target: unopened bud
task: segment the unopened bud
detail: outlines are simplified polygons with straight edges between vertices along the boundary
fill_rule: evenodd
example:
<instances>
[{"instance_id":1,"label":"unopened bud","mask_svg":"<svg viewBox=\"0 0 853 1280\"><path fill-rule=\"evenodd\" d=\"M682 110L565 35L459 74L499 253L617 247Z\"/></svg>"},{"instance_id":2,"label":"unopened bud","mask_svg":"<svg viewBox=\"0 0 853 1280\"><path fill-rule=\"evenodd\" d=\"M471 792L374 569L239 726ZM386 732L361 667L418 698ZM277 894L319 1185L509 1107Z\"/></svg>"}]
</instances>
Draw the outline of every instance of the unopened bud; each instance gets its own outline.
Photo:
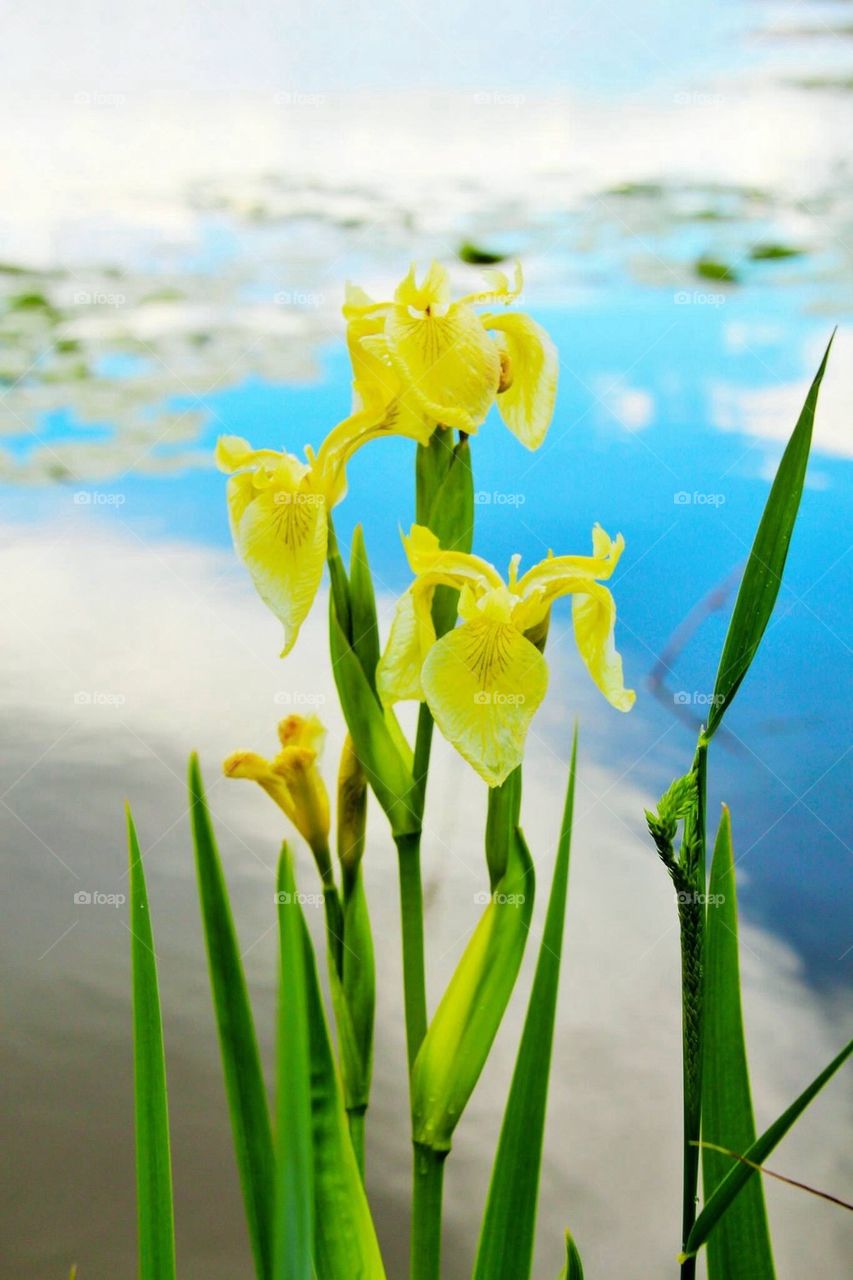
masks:
<instances>
[{"instance_id":1,"label":"unopened bud","mask_svg":"<svg viewBox=\"0 0 853 1280\"><path fill-rule=\"evenodd\" d=\"M365 839L367 796L367 779L357 755L351 735L347 735L342 752L338 778L337 819L337 846L338 856L345 876L353 876L363 856Z\"/></svg>"}]
</instances>

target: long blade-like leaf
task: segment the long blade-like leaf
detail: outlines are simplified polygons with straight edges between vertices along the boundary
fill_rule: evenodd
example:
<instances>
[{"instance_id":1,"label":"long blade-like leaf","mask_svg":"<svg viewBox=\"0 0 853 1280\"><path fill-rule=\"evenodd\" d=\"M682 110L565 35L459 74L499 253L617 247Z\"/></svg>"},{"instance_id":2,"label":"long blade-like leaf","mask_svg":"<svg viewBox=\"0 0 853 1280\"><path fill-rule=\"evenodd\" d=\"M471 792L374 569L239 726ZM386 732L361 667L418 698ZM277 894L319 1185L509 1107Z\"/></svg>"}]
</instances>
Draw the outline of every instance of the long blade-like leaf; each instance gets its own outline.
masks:
<instances>
[{"instance_id":1,"label":"long blade-like leaf","mask_svg":"<svg viewBox=\"0 0 853 1280\"><path fill-rule=\"evenodd\" d=\"M128 807L129 881L133 1009L134 1075L139 1266L139 1280L175 1280L174 1225L166 1073L156 960L141 853L132 817Z\"/></svg>"},{"instance_id":2,"label":"long blade-like leaf","mask_svg":"<svg viewBox=\"0 0 853 1280\"><path fill-rule=\"evenodd\" d=\"M736 1163L715 1190L699 1215L687 1241L685 1256L692 1256L707 1241L711 1233L735 1198L756 1174L757 1170L749 1165L760 1165L784 1137L810 1103L853 1052L852 1039L775 1122L742 1154L751 1164Z\"/></svg>"},{"instance_id":3,"label":"long blade-like leaf","mask_svg":"<svg viewBox=\"0 0 853 1280\"><path fill-rule=\"evenodd\" d=\"M473 1280L525 1280L531 1273L540 1169L560 967L567 892L578 739L575 730L563 818L547 912L532 990L506 1108L482 1226Z\"/></svg>"},{"instance_id":4,"label":"long blade-like leaf","mask_svg":"<svg viewBox=\"0 0 853 1280\"><path fill-rule=\"evenodd\" d=\"M317 1280L385 1280L385 1274L375 1230L351 1140L321 993L314 950L301 908L297 902L295 908L300 920L304 952L304 972L311 1064L311 1100L313 1133L314 1257Z\"/></svg>"},{"instance_id":5,"label":"long blade-like leaf","mask_svg":"<svg viewBox=\"0 0 853 1280\"><path fill-rule=\"evenodd\" d=\"M312 1280L313 1230L313 1170L309 1033L306 987L305 956L292 859L289 849L285 844L281 851L277 880L277 905L279 924L280 957L277 1043L276 1125L276 1167L274 1280Z\"/></svg>"},{"instance_id":6,"label":"long blade-like leaf","mask_svg":"<svg viewBox=\"0 0 853 1280\"><path fill-rule=\"evenodd\" d=\"M706 734L708 738L715 732L752 662L772 613L779 589L803 489L818 396L832 343L831 338L807 396L795 429L784 452L757 531L738 594L718 670Z\"/></svg>"},{"instance_id":7,"label":"long blade-like leaf","mask_svg":"<svg viewBox=\"0 0 853 1280\"><path fill-rule=\"evenodd\" d=\"M705 981L703 1025L702 1134L708 1142L742 1152L752 1145L756 1136L751 1099L740 995L736 885L729 810L724 808L715 844L710 876L705 943ZM708 1239L707 1258L709 1280L772 1280L775 1274L761 1178L752 1179L732 1204ZM706 1202L731 1169L731 1160L717 1151L703 1147L702 1156L704 1197Z\"/></svg>"},{"instance_id":8,"label":"long blade-like leaf","mask_svg":"<svg viewBox=\"0 0 853 1280\"><path fill-rule=\"evenodd\" d=\"M566 1263L557 1280L585 1280L581 1258L570 1232L566 1231Z\"/></svg>"},{"instance_id":9,"label":"long blade-like leaf","mask_svg":"<svg viewBox=\"0 0 853 1280\"><path fill-rule=\"evenodd\" d=\"M190 759L189 782L193 834L200 899L210 975L236 1159L243 1195L245 1212L258 1280L269 1280L273 1273L273 1211L275 1188L275 1161L267 1096L260 1061L256 1034L226 885L207 807L197 756Z\"/></svg>"}]
</instances>

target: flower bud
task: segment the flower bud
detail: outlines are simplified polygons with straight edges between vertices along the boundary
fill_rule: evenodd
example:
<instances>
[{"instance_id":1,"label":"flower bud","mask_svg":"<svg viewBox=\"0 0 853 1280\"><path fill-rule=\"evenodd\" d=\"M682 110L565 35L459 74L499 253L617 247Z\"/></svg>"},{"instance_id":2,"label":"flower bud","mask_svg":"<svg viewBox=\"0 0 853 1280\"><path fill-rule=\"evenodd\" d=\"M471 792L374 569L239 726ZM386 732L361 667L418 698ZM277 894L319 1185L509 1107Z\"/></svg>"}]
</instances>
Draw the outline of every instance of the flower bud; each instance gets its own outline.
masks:
<instances>
[{"instance_id":1,"label":"flower bud","mask_svg":"<svg viewBox=\"0 0 853 1280\"><path fill-rule=\"evenodd\" d=\"M352 737L348 734L345 741L341 757L338 779L337 812L337 853L346 879L352 879L363 855L365 838L367 795L367 779L356 753Z\"/></svg>"}]
</instances>

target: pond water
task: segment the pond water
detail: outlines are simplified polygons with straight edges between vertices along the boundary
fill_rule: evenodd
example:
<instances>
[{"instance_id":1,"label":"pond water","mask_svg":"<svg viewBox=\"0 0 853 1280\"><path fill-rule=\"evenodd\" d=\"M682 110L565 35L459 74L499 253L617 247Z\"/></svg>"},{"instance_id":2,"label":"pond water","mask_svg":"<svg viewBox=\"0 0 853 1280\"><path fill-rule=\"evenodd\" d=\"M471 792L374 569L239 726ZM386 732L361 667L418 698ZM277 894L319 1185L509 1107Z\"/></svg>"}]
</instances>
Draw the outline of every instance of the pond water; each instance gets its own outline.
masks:
<instances>
[{"instance_id":1,"label":"pond water","mask_svg":"<svg viewBox=\"0 0 853 1280\"><path fill-rule=\"evenodd\" d=\"M277 632L231 554L221 478L210 465L213 442L225 431L298 452L348 412L349 376L338 306L347 277L383 297L411 261L448 260L461 289L474 287L478 269L458 261L464 243L523 261L526 307L550 330L562 355L558 413L543 449L527 454L493 415L473 440L478 550L501 566L517 551L528 565L553 550L585 552L594 521L628 544L613 584L627 678L639 695L630 717L611 712L591 692L558 610L550 644L554 688L532 734L525 820L547 884L572 717L580 715L585 767L552 1122L543 1186L541 1274L557 1271L562 1227L576 1223L599 1275L658 1275L671 1263L677 1184L677 962L671 894L643 829L642 810L688 763L711 688L734 592L776 465L833 326L840 327L822 398L806 491L775 616L712 754L710 814L724 801L733 809L757 1109L769 1121L841 1040L850 991L851 485L853 374L850 31L845 4L693 6L689 24L662 0L632 32L630 8L610 13L621 34L580 14L560 27L559 51L540 58L534 95L524 40L516 73L482 66L475 85L459 73L368 90L380 53L360 32L361 72L339 73L333 93L290 74L284 89L258 48L258 85L217 94L201 78L182 96L82 76L64 104L31 98L2 147L11 192L0 227L0 518L5 596L1 830L8 884L2 948L12 1015L3 1066L15 1114L3 1123L14 1166L5 1276L62 1275L77 1257L81 1279L133 1272L126 935L122 910L78 910L75 891L122 892L121 800L131 797L148 853L169 1045L183 1274L211 1279L248 1274L209 1016L181 786L186 751L202 749L266 1043L271 1002L270 870L280 832L262 797L219 784L218 760L237 745L268 748L280 710L311 697L331 723L330 763L341 731L323 652L323 600L288 664L276 662ZM434 998L474 920L472 891L480 886L482 787L441 749L432 786L427 876ZM408 576L397 530L412 520L411 446L389 441L357 456L336 522L343 545L362 521L386 620ZM383 966L372 1178L391 1270L400 1275L406 1183L397 957ZM465 1199L484 1184L524 1001L515 1002L459 1143L450 1194L450 1276L464 1275L478 1213ZM819 1238L827 1275L839 1274L850 1237L829 1210L773 1192L781 1275L801 1275ZM839 1191L836 1094L781 1151L780 1169ZM396 936L392 859L378 817L369 879L378 934ZM608 1203L633 1207L613 1233Z\"/></svg>"}]
</instances>

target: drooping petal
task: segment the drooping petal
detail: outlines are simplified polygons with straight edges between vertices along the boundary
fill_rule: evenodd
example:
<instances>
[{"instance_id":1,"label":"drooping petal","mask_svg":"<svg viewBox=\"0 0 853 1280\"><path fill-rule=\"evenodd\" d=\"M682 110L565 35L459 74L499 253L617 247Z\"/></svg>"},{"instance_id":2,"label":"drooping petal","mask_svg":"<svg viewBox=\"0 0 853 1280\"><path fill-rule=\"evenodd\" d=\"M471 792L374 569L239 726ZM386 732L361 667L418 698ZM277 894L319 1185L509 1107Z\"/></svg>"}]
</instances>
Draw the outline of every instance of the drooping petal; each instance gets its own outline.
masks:
<instances>
[{"instance_id":1,"label":"drooping petal","mask_svg":"<svg viewBox=\"0 0 853 1280\"><path fill-rule=\"evenodd\" d=\"M422 679L426 700L442 733L490 786L499 785L522 760L525 739L531 721L546 692L548 677L546 661L535 647L511 624L484 619L466 623L447 634L432 647L423 666Z\"/></svg>"},{"instance_id":2,"label":"drooping petal","mask_svg":"<svg viewBox=\"0 0 853 1280\"><path fill-rule=\"evenodd\" d=\"M390 706L399 701L422 700L421 671L425 654L431 642L428 637L424 637L422 622L418 619L413 588L409 588L398 601L387 644L376 669L376 683L380 699L384 705ZM436 637L433 630L432 641Z\"/></svg>"},{"instance_id":3,"label":"drooping petal","mask_svg":"<svg viewBox=\"0 0 853 1280\"><path fill-rule=\"evenodd\" d=\"M436 535L425 526L413 524L408 535L403 535L404 548L413 573L421 577L428 575L436 584L443 583L460 589L469 584L476 590L485 590L502 586L502 579L493 566L482 558L468 553L442 549Z\"/></svg>"},{"instance_id":4,"label":"drooping petal","mask_svg":"<svg viewBox=\"0 0 853 1280\"><path fill-rule=\"evenodd\" d=\"M292 649L302 623L310 610L322 577L327 545L326 497L304 486L292 489L271 485L247 495L246 481L252 478L239 474L229 481L229 501L236 548L248 569L258 594L282 623L285 633L283 657Z\"/></svg>"},{"instance_id":5,"label":"drooping petal","mask_svg":"<svg viewBox=\"0 0 853 1280\"><path fill-rule=\"evenodd\" d=\"M281 776L276 775L269 761L257 753L245 751L238 751L229 756L223 763L223 772L226 777L251 780L258 783L292 822L294 820L295 812L293 801L285 781Z\"/></svg>"},{"instance_id":6,"label":"drooping petal","mask_svg":"<svg viewBox=\"0 0 853 1280\"><path fill-rule=\"evenodd\" d=\"M496 344L488 335L476 313L466 304L428 303L422 308L397 301L388 318L385 329L390 356L406 388L405 398L414 400L432 421L473 433L484 419L495 397L500 377L500 355Z\"/></svg>"},{"instance_id":7,"label":"drooping petal","mask_svg":"<svg viewBox=\"0 0 853 1280\"><path fill-rule=\"evenodd\" d=\"M555 345L542 327L525 314L510 313L483 316L482 321L486 328L499 332L498 343L506 358L509 386L496 397L498 410L506 425L528 449L535 450L542 444L553 417L558 380L558 355Z\"/></svg>"},{"instance_id":8,"label":"drooping petal","mask_svg":"<svg viewBox=\"0 0 853 1280\"><path fill-rule=\"evenodd\" d=\"M557 597L583 590L585 581L607 580L616 568L625 546L621 533L614 540L597 524L592 531L593 556L549 556L522 576L513 588L521 599L514 612L514 621L524 631L540 622Z\"/></svg>"},{"instance_id":9,"label":"drooping petal","mask_svg":"<svg viewBox=\"0 0 853 1280\"><path fill-rule=\"evenodd\" d=\"M593 680L612 706L626 713L634 704L637 694L624 686L622 657L616 650L614 635L616 612L615 602L609 590L598 583L592 583L573 597L573 622L576 642L582 658Z\"/></svg>"}]
</instances>

